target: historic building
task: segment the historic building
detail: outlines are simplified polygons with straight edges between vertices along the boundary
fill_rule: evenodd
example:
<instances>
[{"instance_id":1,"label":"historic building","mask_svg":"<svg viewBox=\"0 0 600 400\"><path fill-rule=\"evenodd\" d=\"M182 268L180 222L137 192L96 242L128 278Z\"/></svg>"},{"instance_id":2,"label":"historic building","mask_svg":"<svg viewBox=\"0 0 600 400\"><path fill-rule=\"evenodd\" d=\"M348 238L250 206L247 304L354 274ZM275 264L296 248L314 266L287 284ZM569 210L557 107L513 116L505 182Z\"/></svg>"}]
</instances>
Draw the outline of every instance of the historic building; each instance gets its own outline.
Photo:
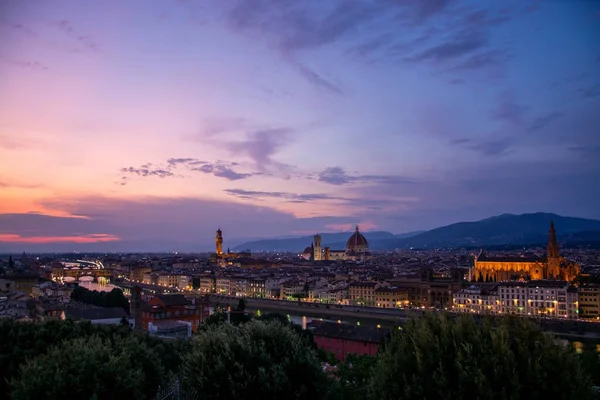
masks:
<instances>
[{"instance_id":1,"label":"historic building","mask_svg":"<svg viewBox=\"0 0 600 400\"><path fill-rule=\"evenodd\" d=\"M364 235L359 231L359 227L356 226L355 231L347 241L346 249L342 250L333 250L328 247L322 247L321 236L317 234L314 237L312 245L304 250L304 255L314 261L328 261L343 260L362 261L371 258L371 254L369 250L368 242Z\"/></svg>"},{"instance_id":2,"label":"historic building","mask_svg":"<svg viewBox=\"0 0 600 400\"><path fill-rule=\"evenodd\" d=\"M231 260L243 258L248 258L252 256L249 252L231 252L228 247L226 252L223 251L223 233L221 229L217 229L216 234L215 241L216 249L215 253L211 254L210 259L211 263L218 263L222 265L228 264Z\"/></svg>"},{"instance_id":3,"label":"historic building","mask_svg":"<svg viewBox=\"0 0 600 400\"><path fill-rule=\"evenodd\" d=\"M492 257L487 255L483 249L475 259L474 266L470 272L470 281L487 282L491 281L496 282L520 279L540 280L547 279L553 279L571 281L575 279L580 271L580 266L569 261L560 256L559 251L559 247L553 222L551 222L546 257L529 256L525 257Z\"/></svg>"}]
</instances>

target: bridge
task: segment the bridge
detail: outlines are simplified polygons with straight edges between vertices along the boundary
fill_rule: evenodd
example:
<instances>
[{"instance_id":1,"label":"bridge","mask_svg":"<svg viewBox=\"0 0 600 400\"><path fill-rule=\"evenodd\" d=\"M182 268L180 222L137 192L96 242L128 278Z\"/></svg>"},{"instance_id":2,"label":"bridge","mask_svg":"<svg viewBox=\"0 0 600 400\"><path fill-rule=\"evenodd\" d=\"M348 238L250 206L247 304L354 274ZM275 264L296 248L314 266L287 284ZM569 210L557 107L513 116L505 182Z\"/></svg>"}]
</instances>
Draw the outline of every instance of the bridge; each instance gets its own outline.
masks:
<instances>
[{"instance_id":1,"label":"bridge","mask_svg":"<svg viewBox=\"0 0 600 400\"><path fill-rule=\"evenodd\" d=\"M279 313L301 318L302 317L317 319L321 319L336 320L344 323L348 323L374 326L379 325L383 327L393 327L402 323L411 316L422 315L425 310L417 309L388 309L360 306L361 307L353 306L290 301L253 298L244 298L247 310L256 313ZM217 295L208 295L210 304L215 305L229 306L233 309L237 307L240 297L236 297Z\"/></svg>"},{"instance_id":2,"label":"bridge","mask_svg":"<svg viewBox=\"0 0 600 400\"><path fill-rule=\"evenodd\" d=\"M294 321L303 317L318 319L332 320L344 323L372 326L378 325L385 328L390 328L403 324L409 317L422 315L426 311L422 309L388 309L371 307L324 304L253 298L244 298L247 310L256 313L278 313L290 316ZM598 342L600 338L600 323L582 320L564 320L545 318L533 319L545 330L558 336L569 340ZM217 295L208 295L211 304L215 306L222 305L235 309L238 305L240 297L236 297ZM456 315L460 314L444 310L443 312L449 312ZM431 312L442 312L434 310L427 310ZM503 318L501 315L495 318Z\"/></svg>"}]
</instances>

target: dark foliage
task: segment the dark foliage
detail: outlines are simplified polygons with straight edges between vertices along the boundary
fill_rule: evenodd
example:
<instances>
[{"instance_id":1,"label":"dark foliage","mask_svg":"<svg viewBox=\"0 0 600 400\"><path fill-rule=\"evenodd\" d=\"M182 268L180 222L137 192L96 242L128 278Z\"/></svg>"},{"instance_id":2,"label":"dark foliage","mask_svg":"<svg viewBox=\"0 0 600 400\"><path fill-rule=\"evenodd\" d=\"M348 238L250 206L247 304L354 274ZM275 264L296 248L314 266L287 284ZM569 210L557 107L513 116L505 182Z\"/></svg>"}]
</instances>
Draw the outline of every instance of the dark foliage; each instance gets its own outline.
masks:
<instances>
[{"instance_id":1,"label":"dark foliage","mask_svg":"<svg viewBox=\"0 0 600 400\"><path fill-rule=\"evenodd\" d=\"M60 345L64 342L79 338L87 339L93 336L103 340L117 341L134 336L140 340L158 356L154 362L161 363L167 375L177 372L180 367L182 355L189 350L190 343L185 341L165 341L145 335L134 334L128 327L121 325L93 325L88 322L56 321L50 321L43 323L26 323L7 320L0 320L0 378L0 398L9 398L9 391L8 382L20 376L20 369L27 361L47 353L49 349Z\"/></svg>"},{"instance_id":2,"label":"dark foliage","mask_svg":"<svg viewBox=\"0 0 600 400\"><path fill-rule=\"evenodd\" d=\"M129 302L120 289L115 288L109 292L100 292L95 290L91 291L78 285L71 294L71 299L84 303L102 307L121 307L129 314Z\"/></svg>"},{"instance_id":3,"label":"dark foliage","mask_svg":"<svg viewBox=\"0 0 600 400\"><path fill-rule=\"evenodd\" d=\"M252 321L248 323L238 325L226 324L214 325L200 332L193 340L193 349L184 361L183 376L185 385L196 390L200 398L209 399L277 398L316 399L325 398L328 393L327 380L321 370L319 360L304 338L285 325L275 322Z\"/></svg>"},{"instance_id":4,"label":"dark foliage","mask_svg":"<svg viewBox=\"0 0 600 400\"><path fill-rule=\"evenodd\" d=\"M490 319L476 320L468 316L452 317L442 314L427 314L422 318L410 320L403 329L393 336L385 351L380 354L371 374L369 395L378 399L496 399L500 400L521 399L593 399L592 383L571 346L558 345L553 337L545 333L531 321L514 317L508 317L494 321Z\"/></svg>"}]
</instances>

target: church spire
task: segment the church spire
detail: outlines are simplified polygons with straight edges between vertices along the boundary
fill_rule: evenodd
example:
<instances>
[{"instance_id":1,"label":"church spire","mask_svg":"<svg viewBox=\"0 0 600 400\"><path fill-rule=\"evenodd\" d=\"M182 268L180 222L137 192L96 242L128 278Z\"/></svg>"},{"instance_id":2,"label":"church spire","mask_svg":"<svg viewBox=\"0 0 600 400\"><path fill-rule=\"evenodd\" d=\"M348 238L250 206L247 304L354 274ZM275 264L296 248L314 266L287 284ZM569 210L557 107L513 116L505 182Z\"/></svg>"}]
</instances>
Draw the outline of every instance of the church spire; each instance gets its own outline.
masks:
<instances>
[{"instance_id":1,"label":"church spire","mask_svg":"<svg viewBox=\"0 0 600 400\"><path fill-rule=\"evenodd\" d=\"M549 232L548 249L547 247L548 253L548 258L558 258L559 256L559 247L553 220L551 222Z\"/></svg>"}]
</instances>

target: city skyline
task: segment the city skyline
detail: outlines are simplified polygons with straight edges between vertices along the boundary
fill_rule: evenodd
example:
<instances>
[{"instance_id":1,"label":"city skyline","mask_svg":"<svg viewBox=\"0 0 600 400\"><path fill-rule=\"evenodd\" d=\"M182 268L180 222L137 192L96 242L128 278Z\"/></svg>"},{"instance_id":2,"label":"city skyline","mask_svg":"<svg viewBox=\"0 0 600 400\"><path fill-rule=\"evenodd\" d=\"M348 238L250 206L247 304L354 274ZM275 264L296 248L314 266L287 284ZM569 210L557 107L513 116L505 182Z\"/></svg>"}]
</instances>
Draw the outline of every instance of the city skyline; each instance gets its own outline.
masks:
<instances>
[{"instance_id":1,"label":"city skyline","mask_svg":"<svg viewBox=\"0 0 600 400\"><path fill-rule=\"evenodd\" d=\"M230 239L350 231L357 223L363 231L380 230L402 233L507 213L550 212L570 216L599 219L600 166L594 159L600 151L600 5L589 2L507 2L487 8L480 3L442 0L324 2L226 1L210 4L192 1L134 1L124 4L69 1L7 1L0 6L0 189L0 243L19 244L112 243L138 241L148 247L168 240L185 242L212 237L220 226Z\"/></svg>"}]
</instances>

